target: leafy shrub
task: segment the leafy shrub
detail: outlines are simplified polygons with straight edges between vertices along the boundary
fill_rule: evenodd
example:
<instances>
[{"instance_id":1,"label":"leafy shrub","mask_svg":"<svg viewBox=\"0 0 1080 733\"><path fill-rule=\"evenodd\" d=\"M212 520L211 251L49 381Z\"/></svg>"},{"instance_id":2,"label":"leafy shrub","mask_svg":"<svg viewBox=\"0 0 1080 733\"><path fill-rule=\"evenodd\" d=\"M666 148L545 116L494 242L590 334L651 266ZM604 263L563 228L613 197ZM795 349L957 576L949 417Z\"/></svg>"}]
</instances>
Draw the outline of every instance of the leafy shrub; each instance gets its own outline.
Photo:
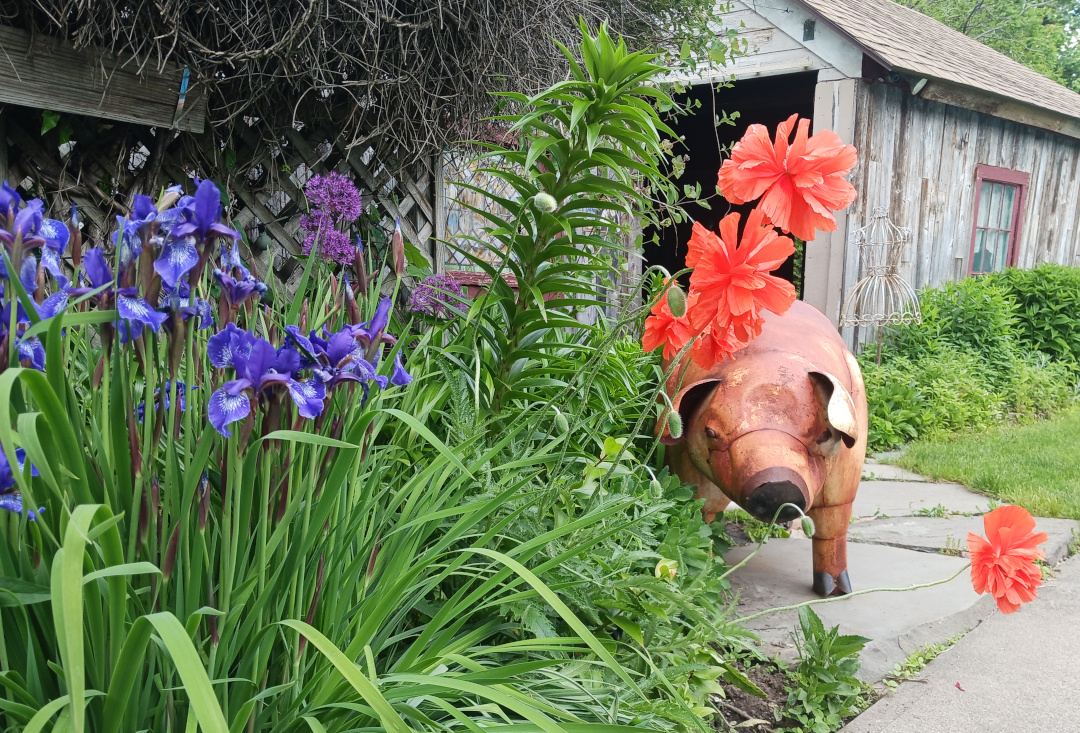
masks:
<instances>
[{"instance_id":1,"label":"leafy shrub","mask_svg":"<svg viewBox=\"0 0 1080 733\"><path fill-rule=\"evenodd\" d=\"M860 667L858 654L869 640L863 637L839 635L839 627L826 630L821 620L810 607L802 607L799 612L799 627L792 636L798 650L798 662L791 674L792 686L788 688L789 694L785 711L786 717L800 726L787 729L793 733L830 733L840 728L844 718L855 715L867 706L867 687L855 677Z\"/></svg>"},{"instance_id":2,"label":"leafy shrub","mask_svg":"<svg viewBox=\"0 0 1080 733\"><path fill-rule=\"evenodd\" d=\"M1077 398L1073 341L1080 338L1078 318L1066 319L1053 294L1060 291L1066 307L1077 307L1080 270L1046 265L1031 271L1010 270L990 276L968 279L919 293L923 323L887 327L881 365L875 364L868 350L860 358L867 390L870 418L868 445L872 449L887 449L918 437L985 429L1003 420L1027 421L1048 415L1072 403Z\"/></svg>"},{"instance_id":3,"label":"leafy shrub","mask_svg":"<svg viewBox=\"0 0 1080 733\"><path fill-rule=\"evenodd\" d=\"M923 316L921 323L887 327L884 334L885 350L888 355L905 356L913 360L936 352L945 347L969 351L992 363L1018 348L1016 337L1017 325L1016 306L1005 290L987 278L970 278L949 283L937 288L926 288L919 293L919 300Z\"/></svg>"},{"instance_id":4,"label":"leafy shrub","mask_svg":"<svg viewBox=\"0 0 1080 733\"><path fill-rule=\"evenodd\" d=\"M1080 268L1062 266L1054 264L1045 264L1031 270L1008 269L987 278L1009 295L1016 305L1018 320L1015 330L1018 338L1026 348L1041 352L1061 362L1080 364Z\"/></svg>"}]
</instances>

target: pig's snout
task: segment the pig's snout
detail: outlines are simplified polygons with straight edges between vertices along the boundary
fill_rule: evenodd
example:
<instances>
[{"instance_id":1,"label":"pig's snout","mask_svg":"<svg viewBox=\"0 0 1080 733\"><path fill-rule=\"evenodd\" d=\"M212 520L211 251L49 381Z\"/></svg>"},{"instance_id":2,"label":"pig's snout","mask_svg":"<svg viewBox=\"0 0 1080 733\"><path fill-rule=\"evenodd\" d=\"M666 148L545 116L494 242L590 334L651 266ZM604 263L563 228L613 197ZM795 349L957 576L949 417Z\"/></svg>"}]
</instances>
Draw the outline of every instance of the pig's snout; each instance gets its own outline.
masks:
<instances>
[{"instance_id":1,"label":"pig's snout","mask_svg":"<svg viewBox=\"0 0 1080 733\"><path fill-rule=\"evenodd\" d=\"M788 521L800 515L793 507L784 507L777 517L777 511L783 504L792 504L805 511L810 507L817 487L809 486L812 474L809 455L801 442L786 433L773 430L760 430L742 436L732 443L730 450L732 477L731 486L740 495L736 502L753 516L761 521Z\"/></svg>"}]
</instances>

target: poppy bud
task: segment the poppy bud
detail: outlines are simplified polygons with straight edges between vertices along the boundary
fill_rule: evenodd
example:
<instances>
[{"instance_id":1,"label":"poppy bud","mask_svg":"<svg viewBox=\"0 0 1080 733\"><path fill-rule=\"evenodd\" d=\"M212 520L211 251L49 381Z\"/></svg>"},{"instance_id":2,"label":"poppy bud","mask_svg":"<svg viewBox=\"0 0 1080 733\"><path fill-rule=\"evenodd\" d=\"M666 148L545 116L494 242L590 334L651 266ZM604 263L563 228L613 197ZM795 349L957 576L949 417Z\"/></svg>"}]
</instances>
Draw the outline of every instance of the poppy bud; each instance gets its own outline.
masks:
<instances>
[{"instance_id":1,"label":"poppy bud","mask_svg":"<svg viewBox=\"0 0 1080 733\"><path fill-rule=\"evenodd\" d=\"M673 316L677 318L682 318L686 313L686 295L679 286L673 284L668 290L666 295L668 306Z\"/></svg>"},{"instance_id":2,"label":"poppy bud","mask_svg":"<svg viewBox=\"0 0 1080 733\"><path fill-rule=\"evenodd\" d=\"M540 192L533 197L533 203L540 212L549 214L555 212L558 207L558 202L553 196L545 192Z\"/></svg>"},{"instance_id":3,"label":"poppy bud","mask_svg":"<svg viewBox=\"0 0 1080 733\"><path fill-rule=\"evenodd\" d=\"M815 527L812 519L808 516L804 515L801 519L801 527L805 537L812 538L815 532Z\"/></svg>"},{"instance_id":4,"label":"poppy bud","mask_svg":"<svg viewBox=\"0 0 1080 733\"><path fill-rule=\"evenodd\" d=\"M568 433L570 429L569 424L567 419L558 408L554 408L556 412L555 423L561 434L564 434Z\"/></svg>"},{"instance_id":5,"label":"poppy bud","mask_svg":"<svg viewBox=\"0 0 1080 733\"><path fill-rule=\"evenodd\" d=\"M391 247L395 276L402 277L405 273L406 262L403 236L401 231L399 218L395 217L395 228L392 236Z\"/></svg>"},{"instance_id":6,"label":"poppy bud","mask_svg":"<svg viewBox=\"0 0 1080 733\"><path fill-rule=\"evenodd\" d=\"M663 488L660 482L654 477L650 482L650 494L654 499L658 499L662 498L663 494Z\"/></svg>"},{"instance_id":7,"label":"poppy bud","mask_svg":"<svg viewBox=\"0 0 1080 733\"><path fill-rule=\"evenodd\" d=\"M683 422L681 416L676 410L669 411L667 419L669 432L673 438L677 439L681 437L683 433Z\"/></svg>"}]
</instances>

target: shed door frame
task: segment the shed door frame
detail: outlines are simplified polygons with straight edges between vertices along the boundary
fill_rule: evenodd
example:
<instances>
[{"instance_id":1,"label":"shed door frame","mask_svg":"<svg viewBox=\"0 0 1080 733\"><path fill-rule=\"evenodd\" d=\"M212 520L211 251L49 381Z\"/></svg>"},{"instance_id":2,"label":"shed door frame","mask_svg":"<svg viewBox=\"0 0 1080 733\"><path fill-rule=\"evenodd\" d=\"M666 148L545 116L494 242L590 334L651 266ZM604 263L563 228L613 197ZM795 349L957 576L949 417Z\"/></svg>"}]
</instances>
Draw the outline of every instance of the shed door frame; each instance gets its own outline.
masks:
<instances>
[{"instance_id":1,"label":"shed door frame","mask_svg":"<svg viewBox=\"0 0 1080 733\"><path fill-rule=\"evenodd\" d=\"M1019 241L1022 233L1023 217L1028 187L1030 183L1030 174L1026 172L980 164L976 171L976 187L974 204L972 233L968 264L968 275L987 274L982 272L976 274L973 270L975 249L979 227L978 216L981 203L982 187L985 182L1006 184L1018 188L1011 223L1011 228L1005 265L1007 267L1015 267L1018 260L1019 250Z\"/></svg>"}]
</instances>

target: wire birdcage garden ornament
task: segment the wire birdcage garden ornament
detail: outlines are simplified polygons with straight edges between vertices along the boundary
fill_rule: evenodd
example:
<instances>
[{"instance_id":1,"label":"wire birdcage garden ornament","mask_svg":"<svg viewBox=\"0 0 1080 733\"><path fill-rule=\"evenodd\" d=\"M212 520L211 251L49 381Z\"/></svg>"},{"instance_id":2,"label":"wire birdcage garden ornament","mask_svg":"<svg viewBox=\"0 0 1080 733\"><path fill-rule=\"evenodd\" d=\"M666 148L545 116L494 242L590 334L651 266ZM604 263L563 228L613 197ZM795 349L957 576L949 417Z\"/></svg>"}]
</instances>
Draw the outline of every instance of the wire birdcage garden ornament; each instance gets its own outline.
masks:
<instances>
[{"instance_id":1,"label":"wire birdcage garden ornament","mask_svg":"<svg viewBox=\"0 0 1080 733\"><path fill-rule=\"evenodd\" d=\"M876 207L869 223L855 232L855 243L858 249L862 277L846 296L840 326L874 326L877 330L877 359L880 364L883 326L922 322L922 317L917 295L912 287L899 273L899 267L905 250L911 239L910 228L896 226L889 218L887 207Z\"/></svg>"}]
</instances>

